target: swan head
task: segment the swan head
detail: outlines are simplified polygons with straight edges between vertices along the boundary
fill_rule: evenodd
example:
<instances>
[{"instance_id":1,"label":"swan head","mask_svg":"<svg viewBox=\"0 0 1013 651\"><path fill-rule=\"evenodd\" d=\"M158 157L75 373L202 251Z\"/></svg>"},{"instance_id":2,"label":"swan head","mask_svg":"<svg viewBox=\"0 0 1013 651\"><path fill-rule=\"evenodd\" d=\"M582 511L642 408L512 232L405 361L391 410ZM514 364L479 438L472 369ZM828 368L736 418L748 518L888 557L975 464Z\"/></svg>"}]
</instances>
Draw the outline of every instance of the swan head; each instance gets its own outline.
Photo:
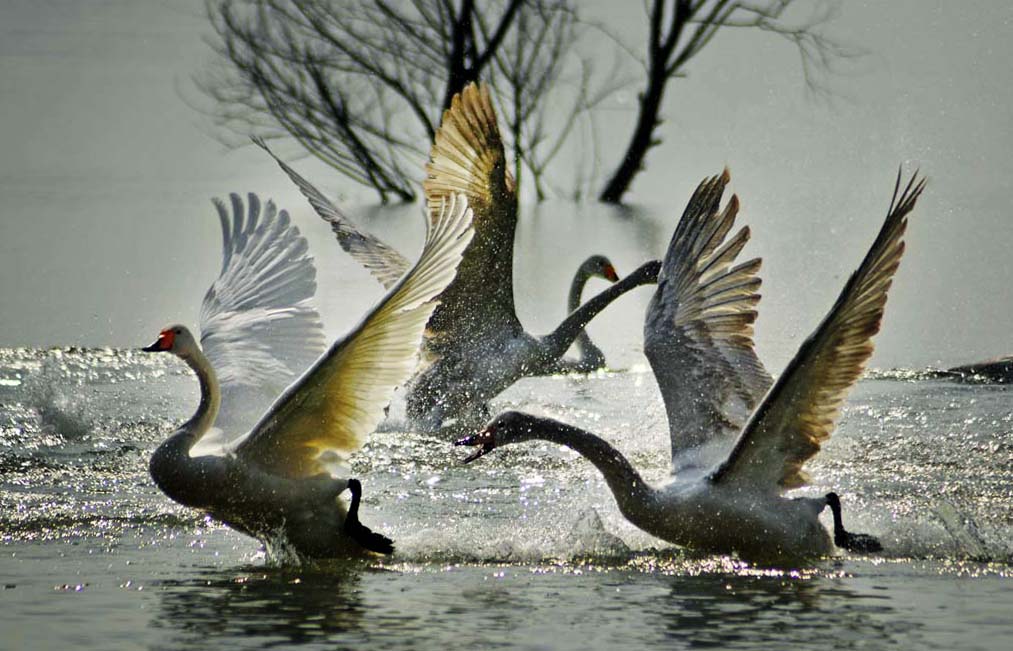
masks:
<instances>
[{"instance_id":1,"label":"swan head","mask_svg":"<svg viewBox=\"0 0 1013 651\"><path fill-rule=\"evenodd\" d=\"M498 447L521 442L534 438L537 430L537 421L536 417L518 411L506 411L496 417L487 424L477 433L458 440L453 444L457 446L466 446L478 448L470 455L462 463L469 463L485 455Z\"/></svg>"},{"instance_id":2,"label":"swan head","mask_svg":"<svg viewBox=\"0 0 1013 651\"><path fill-rule=\"evenodd\" d=\"M176 324L163 329L154 343L141 349L145 352L170 352L184 359L200 349L191 332L183 325Z\"/></svg>"},{"instance_id":3,"label":"swan head","mask_svg":"<svg viewBox=\"0 0 1013 651\"><path fill-rule=\"evenodd\" d=\"M606 256L602 255L591 255L585 262L583 266L585 271L589 277L599 277L614 283L618 281L619 277L614 266Z\"/></svg>"}]
</instances>

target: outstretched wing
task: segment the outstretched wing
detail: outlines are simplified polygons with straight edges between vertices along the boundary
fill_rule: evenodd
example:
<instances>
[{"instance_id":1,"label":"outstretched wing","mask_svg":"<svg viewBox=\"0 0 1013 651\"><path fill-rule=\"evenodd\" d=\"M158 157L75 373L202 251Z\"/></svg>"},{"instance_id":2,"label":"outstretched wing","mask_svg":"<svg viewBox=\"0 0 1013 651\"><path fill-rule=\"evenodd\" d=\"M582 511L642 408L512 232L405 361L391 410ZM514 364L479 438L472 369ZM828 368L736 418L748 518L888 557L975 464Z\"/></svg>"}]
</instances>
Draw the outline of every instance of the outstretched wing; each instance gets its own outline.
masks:
<instances>
[{"instance_id":1,"label":"outstretched wing","mask_svg":"<svg viewBox=\"0 0 1013 651\"><path fill-rule=\"evenodd\" d=\"M216 371L222 390L223 399L217 425L230 435L249 430L257 415L320 355L325 345L321 320L311 301L316 289L315 270L306 241L284 210L279 212L270 200L262 207L257 195L249 193L246 207L238 194L231 194L231 214L224 203L215 198L223 239L223 259L220 275L205 294L200 315L201 346Z\"/></svg>"},{"instance_id":2,"label":"outstretched wing","mask_svg":"<svg viewBox=\"0 0 1013 651\"><path fill-rule=\"evenodd\" d=\"M672 237L658 280L658 286L647 310L644 328L644 350L656 378L666 406L670 430L673 460L686 450L705 444L716 436L736 433L771 383L770 377L755 353L752 337L761 280L757 275L762 261L757 258L732 266L751 235L747 226L725 241L734 224L740 202L734 195L721 213L718 208L729 177L727 170L721 175L703 181L694 192Z\"/></svg>"},{"instance_id":3,"label":"outstretched wing","mask_svg":"<svg viewBox=\"0 0 1013 651\"><path fill-rule=\"evenodd\" d=\"M453 99L436 134L424 183L424 190L430 207L438 206L440 200L458 192L465 195L474 213L475 236L462 261L457 277L444 294L430 324L431 343L438 348L441 342L479 340L490 330L500 334L505 330L520 331L514 305L512 269L514 240L517 218L517 202L513 180L507 168L503 143L487 86L470 84Z\"/></svg>"},{"instance_id":4,"label":"outstretched wing","mask_svg":"<svg viewBox=\"0 0 1013 651\"><path fill-rule=\"evenodd\" d=\"M348 335L338 341L293 385L283 394L236 449L236 454L276 474L296 478L320 474L361 447L367 435L374 430L395 387L405 381L413 369L425 325L437 303L435 299L453 279L463 252L472 237L471 214L464 196L451 196L433 211L421 257L412 269Z\"/></svg>"},{"instance_id":5,"label":"outstretched wing","mask_svg":"<svg viewBox=\"0 0 1013 651\"><path fill-rule=\"evenodd\" d=\"M365 231L360 230L336 205L329 200L313 185L273 153L262 139L254 137L253 141L267 152L298 187L320 217L329 223L341 247L372 274L386 289L391 288L404 274L410 267L409 261L402 255L379 239Z\"/></svg>"},{"instance_id":6,"label":"outstretched wing","mask_svg":"<svg viewBox=\"0 0 1013 651\"><path fill-rule=\"evenodd\" d=\"M804 485L808 479L801 467L830 435L846 395L858 378L873 350L872 337L878 332L890 286L904 250L903 236L906 229L907 219L924 187L914 174L898 199L901 178L899 174L889 212L878 236L856 272L851 276L831 310L816 330L804 343L748 422L729 457L711 476L715 482L742 482L765 489L789 489Z\"/></svg>"}]
</instances>

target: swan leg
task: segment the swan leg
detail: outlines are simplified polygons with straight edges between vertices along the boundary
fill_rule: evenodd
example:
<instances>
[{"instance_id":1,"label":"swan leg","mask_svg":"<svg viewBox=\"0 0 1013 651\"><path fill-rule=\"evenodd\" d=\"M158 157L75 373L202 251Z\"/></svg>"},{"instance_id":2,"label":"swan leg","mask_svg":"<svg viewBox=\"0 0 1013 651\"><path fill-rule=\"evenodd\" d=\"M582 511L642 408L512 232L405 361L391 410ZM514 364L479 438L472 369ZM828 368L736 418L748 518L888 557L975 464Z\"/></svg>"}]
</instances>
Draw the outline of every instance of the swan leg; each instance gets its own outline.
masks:
<instances>
[{"instance_id":1,"label":"swan leg","mask_svg":"<svg viewBox=\"0 0 1013 651\"><path fill-rule=\"evenodd\" d=\"M358 517L358 511L362 492L361 483L356 479L348 479L348 485L352 498L344 523L344 532L361 546L366 549L381 554L390 554L394 552L393 540L374 532L359 522Z\"/></svg>"},{"instance_id":2,"label":"swan leg","mask_svg":"<svg viewBox=\"0 0 1013 651\"><path fill-rule=\"evenodd\" d=\"M882 545L876 538L868 534L847 532L843 525L841 504L839 496L832 491L826 495L825 499L832 512L834 521L834 541L835 545L852 552L861 553L869 553L882 551Z\"/></svg>"}]
</instances>

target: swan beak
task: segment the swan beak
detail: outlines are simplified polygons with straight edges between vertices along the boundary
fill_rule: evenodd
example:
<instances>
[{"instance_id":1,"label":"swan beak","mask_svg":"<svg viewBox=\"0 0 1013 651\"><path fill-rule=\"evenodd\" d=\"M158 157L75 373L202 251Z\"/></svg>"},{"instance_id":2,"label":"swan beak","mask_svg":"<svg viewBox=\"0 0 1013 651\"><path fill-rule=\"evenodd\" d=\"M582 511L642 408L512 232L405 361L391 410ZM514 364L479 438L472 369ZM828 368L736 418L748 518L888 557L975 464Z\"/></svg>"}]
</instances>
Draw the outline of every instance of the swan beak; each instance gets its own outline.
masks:
<instances>
[{"instance_id":1,"label":"swan beak","mask_svg":"<svg viewBox=\"0 0 1013 651\"><path fill-rule=\"evenodd\" d=\"M605 267L603 272L605 279L613 283L618 281L619 277L614 267L610 264Z\"/></svg>"},{"instance_id":2,"label":"swan beak","mask_svg":"<svg viewBox=\"0 0 1013 651\"><path fill-rule=\"evenodd\" d=\"M162 332L161 332L155 342L148 346L141 349L144 352L163 352L171 350L174 338L171 330L167 330Z\"/></svg>"},{"instance_id":3,"label":"swan beak","mask_svg":"<svg viewBox=\"0 0 1013 651\"><path fill-rule=\"evenodd\" d=\"M476 434L465 437L454 442L454 446L469 446L478 447L478 449L462 461L465 465L483 456L495 448L495 440L492 431L486 427Z\"/></svg>"}]
</instances>

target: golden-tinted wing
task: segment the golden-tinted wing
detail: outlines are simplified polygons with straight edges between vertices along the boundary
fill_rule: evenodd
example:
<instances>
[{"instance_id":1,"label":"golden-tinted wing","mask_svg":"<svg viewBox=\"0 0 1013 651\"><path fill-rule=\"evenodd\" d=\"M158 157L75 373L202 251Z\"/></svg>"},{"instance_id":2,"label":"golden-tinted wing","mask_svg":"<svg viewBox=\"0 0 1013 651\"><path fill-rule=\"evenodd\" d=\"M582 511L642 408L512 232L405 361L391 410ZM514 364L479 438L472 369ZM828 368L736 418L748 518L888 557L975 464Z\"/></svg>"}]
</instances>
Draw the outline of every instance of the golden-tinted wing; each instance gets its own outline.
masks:
<instances>
[{"instance_id":1,"label":"golden-tinted wing","mask_svg":"<svg viewBox=\"0 0 1013 651\"><path fill-rule=\"evenodd\" d=\"M348 335L334 343L301 378L283 394L235 449L237 455L273 473L288 477L300 478L319 474L361 447L367 435L375 429L396 386L404 382L413 370L424 327L437 303L436 298L452 280L461 257L472 236L471 213L463 196L454 195L441 200L438 209L430 211L432 217L420 258L412 269Z\"/></svg>"},{"instance_id":2,"label":"golden-tinted wing","mask_svg":"<svg viewBox=\"0 0 1013 651\"><path fill-rule=\"evenodd\" d=\"M334 203L329 200L312 184L274 154L261 138L253 138L254 143L261 147L270 155L297 186L321 218L329 223L341 247L359 263L364 267L387 289L391 288L404 274L410 267L409 260L378 238L356 226Z\"/></svg>"},{"instance_id":3,"label":"golden-tinted wing","mask_svg":"<svg viewBox=\"0 0 1013 651\"><path fill-rule=\"evenodd\" d=\"M820 449L821 443L829 437L847 393L858 379L873 350L872 337L879 329L889 289L904 250L903 238L908 217L925 185L915 173L898 199L901 178L899 174L889 212L878 236L856 272L851 276L833 307L816 330L803 344L746 425L729 457L711 476L715 482L741 482L769 490L783 490L805 485L808 479L801 466Z\"/></svg>"},{"instance_id":4,"label":"golden-tinted wing","mask_svg":"<svg viewBox=\"0 0 1013 651\"><path fill-rule=\"evenodd\" d=\"M750 237L747 226L725 241L735 222L739 203L734 195L721 212L720 200L729 178L727 170L721 175L704 180L693 194L674 233L658 279L658 287L648 307L644 327L644 351L650 363L666 405L670 431L673 462L685 450L705 444L716 436L736 434L769 387L772 380L755 353L752 337L761 280L757 274L762 261L758 258L735 265L736 258Z\"/></svg>"},{"instance_id":5,"label":"golden-tinted wing","mask_svg":"<svg viewBox=\"0 0 1013 651\"><path fill-rule=\"evenodd\" d=\"M487 330L520 329L514 307L512 269L514 238L517 219L517 199L512 178L508 172L503 143L487 86L471 84L454 97L435 136L424 184L425 194L430 207L438 205L440 199L454 193L464 193L473 211L475 235L462 260L457 277L444 294L428 328L437 347L444 342L477 339Z\"/></svg>"}]
</instances>

